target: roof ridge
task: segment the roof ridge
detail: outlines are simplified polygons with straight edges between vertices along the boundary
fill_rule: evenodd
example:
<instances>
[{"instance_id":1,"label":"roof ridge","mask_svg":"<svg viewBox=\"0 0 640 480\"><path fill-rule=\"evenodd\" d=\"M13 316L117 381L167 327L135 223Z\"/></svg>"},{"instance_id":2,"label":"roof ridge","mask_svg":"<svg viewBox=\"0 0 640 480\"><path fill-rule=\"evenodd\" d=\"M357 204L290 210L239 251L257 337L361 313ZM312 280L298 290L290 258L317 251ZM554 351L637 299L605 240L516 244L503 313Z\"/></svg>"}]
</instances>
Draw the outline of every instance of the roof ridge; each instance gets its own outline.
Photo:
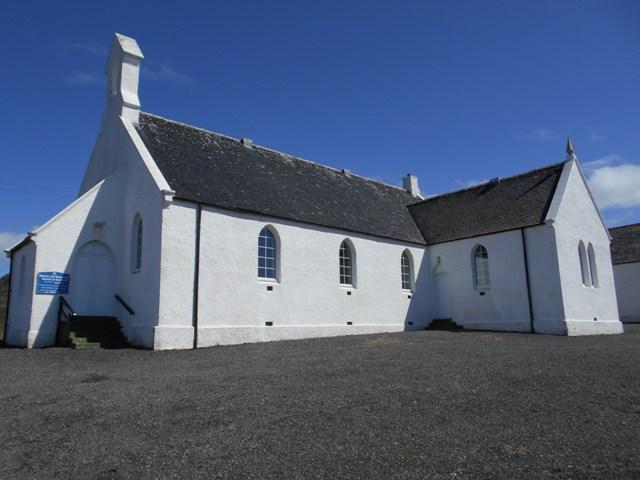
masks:
<instances>
[{"instance_id":1,"label":"roof ridge","mask_svg":"<svg viewBox=\"0 0 640 480\"><path fill-rule=\"evenodd\" d=\"M432 196L418 202L411 204L411 206L421 204L433 200L444 197L479 188L491 184L491 180L475 185L451 191L441 194ZM520 173L505 177L498 177L501 183L506 180L510 180L544 170L563 165L568 162L566 159L565 161L559 162L536 168Z\"/></svg>"},{"instance_id":2,"label":"roof ridge","mask_svg":"<svg viewBox=\"0 0 640 480\"><path fill-rule=\"evenodd\" d=\"M327 165L283 152L261 145L254 143L252 147L275 153L282 156L288 157L292 159L308 163L340 173L345 169ZM199 127L171 119L147 112L141 112L142 114L147 115L172 123L204 132L205 133L217 135L233 141L240 142L239 138L234 137L211 130ZM350 176L361 178L363 180L399 190L411 196L402 186L394 185L388 183L349 171Z\"/></svg>"}]
</instances>

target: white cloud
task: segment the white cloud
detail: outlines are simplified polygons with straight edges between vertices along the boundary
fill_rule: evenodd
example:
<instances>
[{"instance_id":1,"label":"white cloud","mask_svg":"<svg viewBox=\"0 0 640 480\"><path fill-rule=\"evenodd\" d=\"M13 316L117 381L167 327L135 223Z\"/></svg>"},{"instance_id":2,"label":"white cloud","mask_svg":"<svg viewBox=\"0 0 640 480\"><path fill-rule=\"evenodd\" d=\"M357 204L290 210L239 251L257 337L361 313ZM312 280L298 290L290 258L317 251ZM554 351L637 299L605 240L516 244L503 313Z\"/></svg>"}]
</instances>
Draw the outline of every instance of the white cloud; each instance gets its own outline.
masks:
<instances>
[{"instance_id":1,"label":"white cloud","mask_svg":"<svg viewBox=\"0 0 640 480\"><path fill-rule=\"evenodd\" d=\"M516 139L517 138L535 141L540 141L545 142L550 141L554 141L563 138L561 134L549 129L545 128L541 128L527 133L516 135Z\"/></svg>"},{"instance_id":2,"label":"white cloud","mask_svg":"<svg viewBox=\"0 0 640 480\"><path fill-rule=\"evenodd\" d=\"M455 178L454 183L457 185L462 188L469 188L489 182L488 181L488 179L475 180L473 179L465 181L460 180Z\"/></svg>"},{"instance_id":3,"label":"white cloud","mask_svg":"<svg viewBox=\"0 0 640 480\"><path fill-rule=\"evenodd\" d=\"M623 159L618 155L614 154L610 154L595 160L586 162L582 164L583 168L585 172L590 173L600 168L607 166L611 166L616 164L623 163Z\"/></svg>"},{"instance_id":4,"label":"white cloud","mask_svg":"<svg viewBox=\"0 0 640 480\"><path fill-rule=\"evenodd\" d=\"M25 234L20 234L13 232L4 232L0 231L0 276L4 275L8 271L9 267L9 259L5 255L4 250L11 247L17 243L25 237Z\"/></svg>"},{"instance_id":5,"label":"white cloud","mask_svg":"<svg viewBox=\"0 0 640 480\"><path fill-rule=\"evenodd\" d=\"M601 209L614 208L635 208L640 207L640 165L626 162L619 155L609 155L584 164L585 171L587 175L590 188L598 205Z\"/></svg>"},{"instance_id":6,"label":"white cloud","mask_svg":"<svg viewBox=\"0 0 640 480\"><path fill-rule=\"evenodd\" d=\"M57 42L55 45L56 48L60 50L74 50L78 51L94 56L98 56L102 57L107 55L107 48L97 46L94 42L76 42L72 43L68 42Z\"/></svg>"},{"instance_id":7,"label":"white cloud","mask_svg":"<svg viewBox=\"0 0 640 480\"><path fill-rule=\"evenodd\" d=\"M607 136L600 134L597 132L591 131L588 136L588 139L593 142L598 142L603 141L607 139Z\"/></svg>"},{"instance_id":8,"label":"white cloud","mask_svg":"<svg viewBox=\"0 0 640 480\"><path fill-rule=\"evenodd\" d=\"M104 76L96 73L92 73L79 71L74 71L68 75L63 78L64 82L71 85L96 85L103 84L105 80Z\"/></svg>"},{"instance_id":9,"label":"white cloud","mask_svg":"<svg viewBox=\"0 0 640 480\"><path fill-rule=\"evenodd\" d=\"M191 77L177 71L171 66L164 64L160 64L157 68L145 66L142 67L141 72L142 77L154 81L171 83L179 85L185 85L190 86L195 84L195 80Z\"/></svg>"}]
</instances>

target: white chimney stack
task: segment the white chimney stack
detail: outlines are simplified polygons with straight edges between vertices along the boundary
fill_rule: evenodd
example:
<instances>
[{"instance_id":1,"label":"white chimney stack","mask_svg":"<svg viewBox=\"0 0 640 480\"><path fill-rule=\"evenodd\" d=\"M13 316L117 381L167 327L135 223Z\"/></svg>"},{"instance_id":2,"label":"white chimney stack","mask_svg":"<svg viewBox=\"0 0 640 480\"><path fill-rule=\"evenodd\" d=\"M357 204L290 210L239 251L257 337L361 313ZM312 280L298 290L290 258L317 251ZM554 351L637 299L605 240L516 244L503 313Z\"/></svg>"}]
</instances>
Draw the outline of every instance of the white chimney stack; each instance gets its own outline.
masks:
<instances>
[{"instance_id":1,"label":"white chimney stack","mask_svg":"<svg viewBox=\"0 0 640 480\"><path fill-rule=\"evenodd\" d=\"M103 122L110 116L121 116L136 124L139 120L140 102L138 96L138 87L140 72L140 62L144 57L135 39L115 33L108 59L106 68L107 80L107 105Z\"/></svg>"},{"instance_id":2,"label":"white chimney stack","mask_svg":"<svg viewBox=\"0 0 640 480\"><path fill-rule=\"evenodd\" d=\"M403 178L403 188L410 193L413 197L421 197L420 191L418 183L418 177L417 177L409 173Z\"/></svg>"}]
</instances>

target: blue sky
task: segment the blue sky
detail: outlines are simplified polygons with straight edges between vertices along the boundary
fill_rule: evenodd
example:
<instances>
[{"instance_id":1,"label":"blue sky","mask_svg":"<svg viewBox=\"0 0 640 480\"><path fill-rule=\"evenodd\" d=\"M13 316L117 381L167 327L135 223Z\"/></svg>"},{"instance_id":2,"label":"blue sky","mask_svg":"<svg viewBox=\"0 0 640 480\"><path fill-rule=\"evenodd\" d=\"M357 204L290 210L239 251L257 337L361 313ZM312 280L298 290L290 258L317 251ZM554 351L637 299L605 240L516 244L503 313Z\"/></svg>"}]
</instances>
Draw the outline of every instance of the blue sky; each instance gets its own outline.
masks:
<instances>
[{"instance_id":1,"label":"blue sky","mask_svg":"<svg viewBox=\"0 0 640 480\"><path fill-rule=\"evenodd\" d=\"M246 136L263 145L397 185L407 171L418 175L423 192L432 196L497 176L505 176L563 160L565 137L570 134L606 220L611 226L640 221L640 2L634 1L355 2L291 1L72 2L7 1L0 12L0 42L4 67L0 76L0 99L2 124L0 192L0 247L5 247L23 233L46 221L74 198L98 132L104 101L104 64L115 30L137 39L145 55L140 90L142 110L238 137ZM0 273L7 270L7 262L0 263Z\"/></svg>"}]
</instances>

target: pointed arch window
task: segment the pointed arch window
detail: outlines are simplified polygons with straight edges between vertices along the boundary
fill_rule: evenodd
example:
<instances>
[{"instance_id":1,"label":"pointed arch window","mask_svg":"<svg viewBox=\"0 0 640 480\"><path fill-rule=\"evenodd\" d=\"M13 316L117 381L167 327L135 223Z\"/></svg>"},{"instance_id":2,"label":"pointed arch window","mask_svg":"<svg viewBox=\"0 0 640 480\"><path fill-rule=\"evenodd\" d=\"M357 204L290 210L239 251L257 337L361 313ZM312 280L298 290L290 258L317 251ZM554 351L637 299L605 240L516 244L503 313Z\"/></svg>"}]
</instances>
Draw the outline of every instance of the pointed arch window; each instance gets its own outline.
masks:
<instances>
[{"instance_id":1,"label":"pointed arch window","mask_svg":"<svg viewBox=\"0 0 640 480\"><path fill-rule=\"evenodd\" d=\"M278 272L277 266L278 246L276 237L273 231L268 227L264 227L259 234L258 243L258 278L276 280Z\"/></svg>"},{"instance_id":2,"label":"pointed arch window","mask_svg":"<svg viewBox=\"0 0 640 480\"><path fill-rule=\"evenodd\" d=\"M350 241L345 239L340 245L339 252L339 276L340 284L346 286L355 286L355 252L353 246Z\"/></svg>"},{"instance_id":3,"label":"pointed arch window","mask_svg":"<svg viewBox=\"0 0 640 480\"><path fill-rule=\"evenodd\" d=\"M131 264L132 272L136 273L140 271L142 266L143 242L143 222L139 212L134 218L134 219L131 237Z\"/></svg>"},{"instance_id":4,"label":"pointed arch window","mask_svg":"<svg viewBox=\"0 0 640 480\"><path fill-rule=\"evenodd\" d=\"M480 289L487 289L490 287L490 283L489 262L487 249L482 245L477 245L473 252L474 280L475 288Z\"/></svg>"},{"instance_id":5,"label":"pointed arch window","mask_svg":"<svg viewBox=\"0 0 640 480\"><path fill-rule=\"evenodd\" d=\"M402 290L412 291L413 287L413 267L411 255L409 250L404 250L401 256L401 280Z\"/></svg>"},{"instance_id":6,"label":"pointed arch window","mask_svg":"<svg viewBox=\"0 0 640 480\"><path fill-rule=\"evenodd\" d=\"M592 243L588 244L587 252L589 267L591 285L596 288L599 288L599 283L597 269L595 253Z\"/></svg>"},{"instance_id":7,"label":"pointed arch window","mask_svg":"<svg viewBox=\"0 0 640 480\"><path fill-rule=\"evenodd\" d=\"M582 282L584 286L591 287L591 275L589 267L589 262L587 258L587 255L584 243L581 239L578 246L579 259L580 263L581 271Z\"/></svg>"}]
</instances>

